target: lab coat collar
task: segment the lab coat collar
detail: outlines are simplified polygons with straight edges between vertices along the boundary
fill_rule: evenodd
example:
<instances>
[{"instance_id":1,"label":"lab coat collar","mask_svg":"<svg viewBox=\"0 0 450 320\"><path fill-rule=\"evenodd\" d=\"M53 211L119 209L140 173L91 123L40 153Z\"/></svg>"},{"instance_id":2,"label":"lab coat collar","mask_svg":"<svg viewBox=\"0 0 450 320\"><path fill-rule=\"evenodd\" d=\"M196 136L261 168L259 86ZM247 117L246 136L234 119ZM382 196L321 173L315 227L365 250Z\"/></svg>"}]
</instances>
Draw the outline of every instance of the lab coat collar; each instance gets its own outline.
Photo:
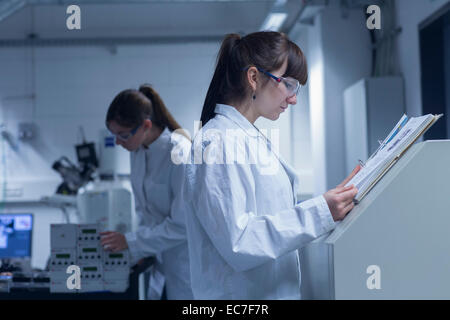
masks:
<instances>
[{"instance_id":1,"label":"lab coat collar","mask_svg":"<svg viewBox=\"0 0 450 320\"><path fill-rule=\"evenodd\" d=\"M228 118L234 122L240 127L249 135L253 137L260 137L264 139L269 146L271 144L270 140L263 136L256 127L249 122L235 107L229 105L221 104L217 104L215 108L215 113L220 114ZM294 205L297 201L297 196L299 185L299 181L298 176L294 169L280 156L280 154L271 148L271 152L278 158L282 166L286 172L292 185L294 197Z\"/></svg>"},{"instance_id":2,"label":"lab coat collar","mask_svg":"<svg viewBox=\"0 0 450 320\"><path fill-rule=\"evenodd\" d=\"M226 117L234 122L246 132L249 136L254 137L262 136L261 135L257 128L252 124L234 107L229 105L221 104L217 104L215 108L215 113L220 114Z\"/></svg>"},{"instance_id":3,"label":"lab coat collar","mask_svg":"<svg viewBox=\"0 0 450 320\"><path fill-rule=\"evenodd\" d=\"M156 139L148 146L147 151L148 149L151 153L152 150L158 150L162 149L159 147L165 143L166 143L166 138L169 134L170 137L170 131L168 127L166 127L162 132L157 139ZM145 148L144 146L143 148Z\"/></svg>"}]
</instances>

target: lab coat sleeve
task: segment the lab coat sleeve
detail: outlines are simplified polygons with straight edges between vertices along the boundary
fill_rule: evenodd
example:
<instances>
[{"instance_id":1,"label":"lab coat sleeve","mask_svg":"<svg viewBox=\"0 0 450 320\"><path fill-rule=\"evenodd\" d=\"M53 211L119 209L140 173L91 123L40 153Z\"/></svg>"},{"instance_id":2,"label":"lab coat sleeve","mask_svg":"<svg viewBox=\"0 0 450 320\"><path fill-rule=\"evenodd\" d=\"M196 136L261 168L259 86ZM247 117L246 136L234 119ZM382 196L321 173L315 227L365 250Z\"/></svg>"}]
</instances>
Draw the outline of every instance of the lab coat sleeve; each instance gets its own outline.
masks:
<instances>
[{"instance_id":1,"label":"lab coat sleeve","mask_svg":"<svg viewBox=\"0 0 450 320\"><path fill-rule=\"evenodd\" d=\"M146 223L141 210L137 211L140 213L140 221L136 232L130 232L125 235L133 262L137 262L139 259L150 256L155 256L169 249L179 245L186 241L186 235L183 211L181 210L182 202L179 198L182 197L180 185L180 180L184 174L183 165L174 165L169 178L170 179L172 195L171 200L170 213L161 223L154 226L150 226Z\"/></svg>"},{"instance_id":2,"label":"lab coat sleeve","mask_svg":"<svg viewBox=\"0 0 450 320\"><path fill-rule=\"evenodd\" d=\"M202 164L188 166L187 172L188 184L195 214L217 250L232 268L239 272L256 267L301 247L323 234L333 229L335 225L326 202L322 196L305 201L290 208L270 215L259 215L250 208L256 208L254 177L249 165L233 164Z\"/></svg>"}]
</instances>

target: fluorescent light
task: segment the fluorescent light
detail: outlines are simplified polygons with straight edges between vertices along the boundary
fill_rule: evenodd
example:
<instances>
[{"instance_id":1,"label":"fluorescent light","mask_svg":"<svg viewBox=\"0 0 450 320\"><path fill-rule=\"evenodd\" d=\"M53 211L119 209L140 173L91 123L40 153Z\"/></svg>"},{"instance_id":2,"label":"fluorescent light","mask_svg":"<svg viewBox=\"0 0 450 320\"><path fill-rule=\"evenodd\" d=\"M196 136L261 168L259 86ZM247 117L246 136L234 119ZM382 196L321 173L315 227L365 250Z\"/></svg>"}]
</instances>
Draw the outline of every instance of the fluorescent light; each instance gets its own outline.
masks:
<instances>
[{"instance_id":1,"label":"fluorescent light","mask_svg":"<svg viewBox=\"0 0 450 320\"><path fill-rule=\"evenodd\" d=\"M276 31L280 30L280 29L287 17L287 13L283 13L277 12L279 13L270 13L266 18L262 25L261 30L266 31Z\"/></svg>"}]
</instances>

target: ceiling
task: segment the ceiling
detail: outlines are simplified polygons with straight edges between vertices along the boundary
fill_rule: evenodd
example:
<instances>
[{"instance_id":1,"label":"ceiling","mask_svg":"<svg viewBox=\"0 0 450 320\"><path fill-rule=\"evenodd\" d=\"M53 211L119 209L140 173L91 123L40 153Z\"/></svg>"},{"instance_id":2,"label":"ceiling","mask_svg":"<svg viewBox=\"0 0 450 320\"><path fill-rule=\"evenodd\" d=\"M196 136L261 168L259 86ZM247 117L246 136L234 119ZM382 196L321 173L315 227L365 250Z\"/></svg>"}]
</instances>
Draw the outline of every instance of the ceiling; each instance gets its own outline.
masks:
<instances>
[{"instance_id":1,"label":"ceiling","mask_svg":"<svg viewBox=\"0 0 450 320\"><path fill-rule=\"evenodd\" d=\"M217 1L209 0L198 1L186 0L168 0L164 1L142 0L122 1L108 0L75 1L81 7L81 30L68 30L66 26L66 19L70 16L66 12L68 5L67 1L31 1L16 10L11 9L8 15L3 12L4 19L0 23L0 40L22 40L31 38L46 39L63 39L70 40L108 38L140 38L145 37L153 39L171 40L182 39L220 39L225 34L233 32L244 34L260 30L263 22L269 13L281 3L283 8L289 15L284 25L290 25L296 18L303 4L303 0L278 1L270 0L221 0ZM2 17L2 12L0 7L0 17Z\"/></svg>"},{"instance_id":2,"label":"ceiling","mask_svg":"<svg viewBox=\"0 0 450 320\"><path fill-rule=\"evenodd\" d=\"M313 17L326 6L339 6L343 8L361 8L369 4L382 3L386 0L79 0L75 1L69 0L0 0L0 47L37 45L44 46L63 45L104 44L108 46L112 44L205 41L220 41L226 33L236 33L245 34L260 30L269 13L284 12L288 14L287 18L280 30L286 33L295 33L306 25L312 24ZM81 30L67 30L66 19L70 16L66 12L68 6L75 3L81 8Z\"/></svg>"}]
</instances>

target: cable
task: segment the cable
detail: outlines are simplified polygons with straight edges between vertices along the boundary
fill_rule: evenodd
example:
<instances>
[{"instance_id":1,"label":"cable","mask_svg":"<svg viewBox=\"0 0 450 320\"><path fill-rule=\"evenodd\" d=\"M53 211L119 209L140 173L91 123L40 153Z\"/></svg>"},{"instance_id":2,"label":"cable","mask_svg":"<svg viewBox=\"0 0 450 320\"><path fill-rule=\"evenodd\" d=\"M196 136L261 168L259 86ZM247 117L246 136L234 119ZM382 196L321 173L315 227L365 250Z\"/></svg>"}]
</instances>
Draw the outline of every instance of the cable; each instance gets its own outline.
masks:
<instances>
[{"instance_id":1,"label":"cable","mask_svg":"<svg viewBox=\"0 0 450 320\"><path fill-rule=\"evenodd\" d=\"M6 200L6 194L7 180L6 169L7 165L6 160L6 154L5 139L2 134L1 136L0 134L1 144L1 159L3 172L2 175L3 179L2 186L2 197L0 200L0 213L2 212L5 206Z\"/></svg>"},{"instance_id":2,"label":"cable","mask_svg":"<svg viewBox=\"0 0 450 320\"><path fill-rule=\"evenodd\" d=\"M35 46L31 46L31 80L32 102L32 118L31 116L32 121L36 121L36 60L35 62L36 58ZM33 39L35 36L35 32L34 34L35 26L35 16L34 5L32 5L30 10L31 14L31 31L30 35Z\"/></svg>"},{"instance_id":3,"label":"cable","mask_svg":"<svg viewBox=\"0 0 450 320\"><path fill-rule=\"evenodd\" d=\"M396 27L395 10L395 3L392 1L384 1L379 4L383 8L382 30L371 30L371 34L375 40L374 49L375 53L372 55L376 58L373 64L373 71L372 76L376 77L391 76L397 74L395 66L396 50L395 42L397 34L402 30Z\"/></svg>"},{"instance_id":4,"label":"cable","mask_svg":"<svg viewBox=\"0 0 450 320\"><path fill-rule=\"evenodd\" d=\"M81 143L84 144L86 143L86 140L83 126L80 125L78 131L78 135L77 140L79 141L80 136L81 134L81 139L82 139Z\"/></svg>"}]
</instances>

